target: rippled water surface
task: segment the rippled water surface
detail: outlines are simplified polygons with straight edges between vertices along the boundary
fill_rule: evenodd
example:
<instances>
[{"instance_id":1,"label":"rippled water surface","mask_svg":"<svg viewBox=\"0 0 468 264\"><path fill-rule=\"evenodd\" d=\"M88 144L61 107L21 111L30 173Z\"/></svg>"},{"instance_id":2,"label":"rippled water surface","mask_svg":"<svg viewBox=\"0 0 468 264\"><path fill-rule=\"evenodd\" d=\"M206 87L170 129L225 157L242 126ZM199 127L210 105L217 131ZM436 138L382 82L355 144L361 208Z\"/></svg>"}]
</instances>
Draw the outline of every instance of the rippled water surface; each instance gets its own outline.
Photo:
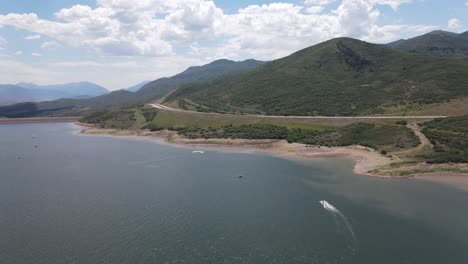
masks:
<instances>
[{"instance_id":1,"label":"rippled water surface","mask_svg":"<svg viewBox=\"0 0 468 264\"><path fill-rule=\"evenodd\" d=\"M311 161L292 161L262 154L233 153L209 150L204 153L192 153L192 149L176 147L143 140L90 136L79 136L72 133L77 128L69 124L20 124L0 126L0 263L7 263L243 263L357 263L361 264L434 263L467 264L468 257L468 194L445 186L414 180L389 180L373 178L352 174L352 161L340 159L318 159Z\"/></svg>"}]
</instances>

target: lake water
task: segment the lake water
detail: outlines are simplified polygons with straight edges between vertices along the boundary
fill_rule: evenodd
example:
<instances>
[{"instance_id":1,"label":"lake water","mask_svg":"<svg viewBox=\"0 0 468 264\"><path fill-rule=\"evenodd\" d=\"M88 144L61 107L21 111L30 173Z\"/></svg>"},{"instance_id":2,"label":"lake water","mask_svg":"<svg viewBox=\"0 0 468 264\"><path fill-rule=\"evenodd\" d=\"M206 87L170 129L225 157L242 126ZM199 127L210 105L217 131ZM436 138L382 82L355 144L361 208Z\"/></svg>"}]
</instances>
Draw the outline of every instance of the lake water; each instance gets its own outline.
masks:
<instances>
[{"instance_id":1,"label":"lake water","mask_svg":"<svg viewBox=\"0 0 468 264\"><path fill-rule=\"evenodd\" d=\"M145 140L75 135L76 127L70 124L18 124L0 126L0 263L191 263L257 263L345 263L358 264L434 263L467 264L468 260L468 193L437 184L414 180L388 180L356 175L352 171L353 161L341 159L318 159L310 161L293 161L263 154L232 153L212 150L192 154L192 149L170 146ZM328 202L325 207L320 203L322 199Z\"/></svg>"}]
</instances>

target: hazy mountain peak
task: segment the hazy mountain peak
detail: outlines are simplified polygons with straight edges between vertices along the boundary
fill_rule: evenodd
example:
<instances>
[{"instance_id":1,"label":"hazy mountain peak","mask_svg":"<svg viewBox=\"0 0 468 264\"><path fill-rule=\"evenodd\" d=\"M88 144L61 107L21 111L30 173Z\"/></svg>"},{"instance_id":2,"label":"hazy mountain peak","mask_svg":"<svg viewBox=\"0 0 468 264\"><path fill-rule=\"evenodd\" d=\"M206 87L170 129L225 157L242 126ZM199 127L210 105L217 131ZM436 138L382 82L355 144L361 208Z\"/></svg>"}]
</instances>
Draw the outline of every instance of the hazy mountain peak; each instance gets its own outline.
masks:
<instances>
[{"instance_id":1,"label":"hazy mountain peak","mask_svg":"<svg viewBox=\"0 0 468 264\"><path fill-rule=\"evenodd\" d=\"M457 33L441 30L434 30L430 32L425 35L447 35L454 36L458 35Z\"/></svg>"},{"instance_id":2,"label":"hazy mountain peak","mask_svg":"<svg viewBox=\"0 0 468 264\"><path fill-rule=\"evenodd\" d=\"M468 32L460 34L440 30L436 30L426 34L405 40L388 43L387 46L404 51L415 53L419 53L442 57L457 58L463 58L468 59Z\"/></svg>"},{"instance_id":3,"label":"hazy mountain peak","mask_svg":"<svg viewBox=\"0 0 468 264\"><path fill-rule=\"evenodd\" d=\"M151 81L144 81L142 82L137 84L133 86L126 88L125 90L133 92L136 92Z\"/></svg>"},{"instance_id":4,"label":"hazy mountain peak","mask_svg":"<svg viewBox=\"0 0 468 264\"><path fill-rule=\"evenodd\" d=\"M84 81L82 82L75 82L63 84L47 85L38 85L34 83L20 82L15 85L0 85L0 93L3 98L1 104L21 102L33 102L54 100L64 98L87 98L107 94L108 90L94 83Z\"/></svg>"},{"instance_id":5,"label":"hazy mountain peak","mask_svg":"<svg viewBox=\"0 0 468 264\"><path fill-rule=\"evenodd\" d=\"M29 89L36 88L38 85L34 83L25 82L21 82L16 84L15 85L20 87Z\"/></svg>"}]
</instances>

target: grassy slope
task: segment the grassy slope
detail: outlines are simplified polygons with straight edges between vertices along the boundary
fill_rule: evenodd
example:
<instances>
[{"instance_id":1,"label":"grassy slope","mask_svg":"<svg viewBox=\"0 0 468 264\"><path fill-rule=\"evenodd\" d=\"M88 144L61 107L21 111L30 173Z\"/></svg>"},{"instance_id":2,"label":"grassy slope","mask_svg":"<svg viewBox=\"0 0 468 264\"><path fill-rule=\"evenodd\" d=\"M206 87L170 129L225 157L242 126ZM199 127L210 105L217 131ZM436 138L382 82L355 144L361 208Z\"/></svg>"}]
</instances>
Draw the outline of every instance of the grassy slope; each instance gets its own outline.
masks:
<instances>
[{"instance_id":1,"label":"grassy slope","mask_svg":"<svg viewBox=\"0 0 468 264\"><path fill-rule=\"evenodd\" d=\"M360 123L360 119L336 120L310 119L299 120L284 118L262 118L246 116L171 112L146 108L132 108L122 110L96 113L85 117L82 121L96 124L102 128L107 128L137 130L145 127L155 130L165 129L178 130L180 134L190 138L232 138L255 139L287 139L291 142L299 142L313 145L340 146L359 144L386 151L395 151L414 147L419 141L412 132L404 126L395 124L395 120L365 120L372 123Z\"/></svg>"},{"instance_id":2,"label":"grassy slope","mask_svg":"<svg viewBox=\"0 0 468 264\"><path fill-rule=\"evenodd\" d=\"M394 124L390 125L378 125L366 123L357 123L338 128L331 128L318 130L314 129L288 128L285 126L281 126L269 124L255 124L231 125L214 128L189 128L181 130L179 133L189 138L215 138L268 139L287 139L289 143L296 142L319 146L340 146L361 145L381 150L384 152L412 148L418 145L419 141L412 131L406 127Z\"/></svg>"},{"instance_id":3,"label":"grassy slope","mask_svg":"<svg viewBox=\"0 0 468 264\"><path fill-rule=\"evenodd\" d=\"M459 162L468 163L468 115L448 118L444 119L437 119L423 124L423 132L434 146L434 152L427 157L428 160L435 163L454 162Z\"/></svg>"},{"instance_id":4,"label":"grassy slope","mask_svg":"<svg viewBox=\"0 0 468 264\"><path fill-rule=\"evenodd\" d=\"M403 115L414 116L420 115L427 116L459 116L468 114L468 97L462 97L454 99L447 101L438 103L422 104L410 104L388 107L384 108L384 115L395 116Z\"/></svg>"},{"instance_id":5,"label":"grassy slope","mask_svg":"<svg viewBox=\"0 0 468 264\"><path fill-rule=\"evenodd\" d=\"M402 52L382 46L347 38L336 39L302 50L287 57L266 64L246 73L235 74L217 79L208 83L187 85L180 88L167 97L166 103L184 101L216 111L262 113L276 115L359 115L384 113L383 107L394 107L399 105L437 103L463 96L468 96L468 80L464 76L468 68L468 62L460 60L444 59Z\"/></svg>"},{"instance_id":6,"label":"grassy slope","mask_svg":"<svg viewBox=\"0 0 468 264\"><path fill-rule=\"evenodd\" d=\"M139 91L134 93L124 90L115 91L105 95L87 99L63 99L46 102L20 104L2 107L0 107L0 116L13 117L48 116L50 115L61 116L76 116L85 115L95 111L100 111L127 107L144 103L161 98L183 84L211 80L222 75L252 69L263 63L259 61L249 60L238 62L226 60L218 60L202 66L192 67L181 73L169 78L161 78L145 85Z\"/></svg>"}]
</instances>

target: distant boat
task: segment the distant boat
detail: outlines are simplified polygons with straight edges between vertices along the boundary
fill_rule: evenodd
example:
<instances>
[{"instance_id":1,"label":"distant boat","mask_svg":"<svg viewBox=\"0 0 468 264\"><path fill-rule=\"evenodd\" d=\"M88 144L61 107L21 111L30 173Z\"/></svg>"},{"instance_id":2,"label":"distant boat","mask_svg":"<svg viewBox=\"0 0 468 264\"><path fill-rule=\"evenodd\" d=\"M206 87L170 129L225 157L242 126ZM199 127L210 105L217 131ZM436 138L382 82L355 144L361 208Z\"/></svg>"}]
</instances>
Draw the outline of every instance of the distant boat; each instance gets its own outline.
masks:
<instances>
[{"instance_id":1,"label":"distant boat","mask_svg":"<svg viewBox=\"0 0 468 264\"><path fill-rule=\"evenodd\" d=\"M204 151L192 151L193 154L204 154Z\"/></svg>"}]
</instances>

